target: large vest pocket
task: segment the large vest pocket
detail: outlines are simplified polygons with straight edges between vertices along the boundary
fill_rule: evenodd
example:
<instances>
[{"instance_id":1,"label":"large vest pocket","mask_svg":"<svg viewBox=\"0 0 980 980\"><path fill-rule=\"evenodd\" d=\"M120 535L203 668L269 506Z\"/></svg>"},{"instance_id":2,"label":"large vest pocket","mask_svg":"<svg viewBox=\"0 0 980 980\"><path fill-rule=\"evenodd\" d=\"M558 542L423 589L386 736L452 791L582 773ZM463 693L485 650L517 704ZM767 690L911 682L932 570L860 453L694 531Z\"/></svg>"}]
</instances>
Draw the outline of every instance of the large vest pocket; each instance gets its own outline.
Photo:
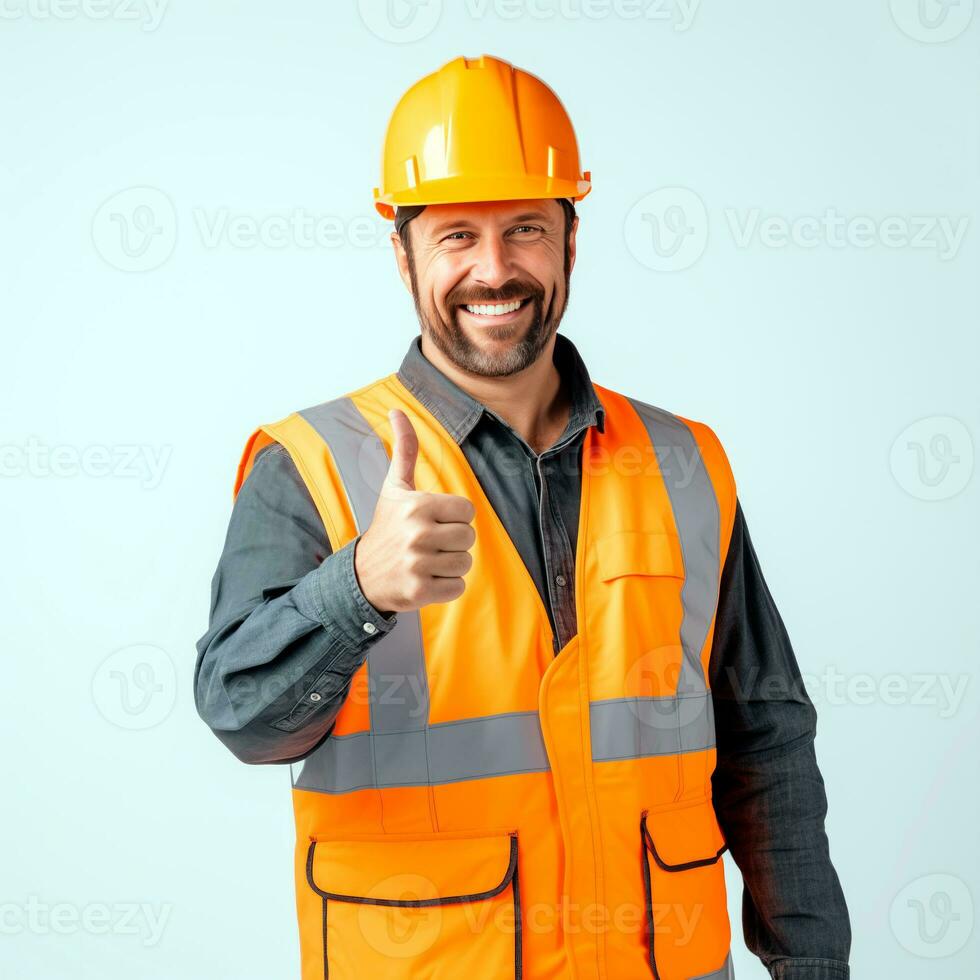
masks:
<instances>
[{"instance_id":1,"label":"large vest pocket","mask_svg":"<svg viewBox=\"0 0 980 980\"><path fill-rule=\"evenodd\" d=\"M324 980L361 980L368 977L403 980L424 976L437 980L465 977L521 978L522 951L517 833L509 831L491 835L484 832L419 835L375 835L335 840L318 837L311 840L307 860L307 881L321 899L323 959Z\"/></svg>"},{"instance_id":2,"label":"large vest pocket","mask_svg":"<svg viewBox=\"0 0 980 980\"><path fill-rule=\"evenodd\" d=\"M708 799L693 805L657 812L643 811L640 821L640 841L646 917L646 934L649 962L655 980L733 980L730 956L730 930L722 855L727 846L715 815L712 802Z\"/></svg>"}]
</instances>

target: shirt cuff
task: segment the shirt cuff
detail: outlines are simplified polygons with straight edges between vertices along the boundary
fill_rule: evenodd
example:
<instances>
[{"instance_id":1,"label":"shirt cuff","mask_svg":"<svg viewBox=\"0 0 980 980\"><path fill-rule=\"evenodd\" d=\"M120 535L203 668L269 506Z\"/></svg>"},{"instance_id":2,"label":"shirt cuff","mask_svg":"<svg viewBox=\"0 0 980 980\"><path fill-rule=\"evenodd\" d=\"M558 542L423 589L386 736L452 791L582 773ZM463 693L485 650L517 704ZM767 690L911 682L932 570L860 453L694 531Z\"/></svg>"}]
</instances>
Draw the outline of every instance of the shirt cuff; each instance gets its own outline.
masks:
<instances>
[{"instance_id":1,"label":"shirt cuff","mask_svg":"<svg viewBox=\"0 0 980 980\"><path fill-rule=\"evenodd\" d=\"M772 964L770 968L770 973L773 980L849 980L849 967L846 962L823 958L794 958L780 960Z\"/></svg>"},{"instance_id":2,"label":"shirt cuff","mask_svg":"<svg viewBox=\"0 0 980 980\"><path fill-rule=\"evenodd\" d=\"M354 550L359 536L331 555L314 571L311 595L319 620L326 626L334 628L356 647L369 637L390 632L397 620L397 612L387 618L371 604L364 595L357 580L354 564Z\"/></svg>"}]
</instances>

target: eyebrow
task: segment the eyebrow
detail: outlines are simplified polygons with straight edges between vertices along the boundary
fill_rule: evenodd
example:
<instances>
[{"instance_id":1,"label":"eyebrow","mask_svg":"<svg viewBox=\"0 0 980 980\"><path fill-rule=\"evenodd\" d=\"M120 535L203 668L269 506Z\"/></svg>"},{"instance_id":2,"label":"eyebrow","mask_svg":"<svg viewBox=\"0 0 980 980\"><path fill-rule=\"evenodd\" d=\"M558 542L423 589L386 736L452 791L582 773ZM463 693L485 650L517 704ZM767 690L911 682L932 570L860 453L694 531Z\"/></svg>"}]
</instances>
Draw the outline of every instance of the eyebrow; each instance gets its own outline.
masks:
<instances>
[{"instance_id":1,"label":"eyebrow","mask_svg":"<svg viewBox=\"0 0 980 980\"><path fill-rule=\"evenodd\" d=\"M451 219L440 223L430 230L430 235L438 235L450 229L473 228L477 226L470 220L465 218L459 218L457 219ZM530 220L549 221L549 217L544 211L528 211L515 216L509 220L512 224Z\"/></svg>"}]
</instances>

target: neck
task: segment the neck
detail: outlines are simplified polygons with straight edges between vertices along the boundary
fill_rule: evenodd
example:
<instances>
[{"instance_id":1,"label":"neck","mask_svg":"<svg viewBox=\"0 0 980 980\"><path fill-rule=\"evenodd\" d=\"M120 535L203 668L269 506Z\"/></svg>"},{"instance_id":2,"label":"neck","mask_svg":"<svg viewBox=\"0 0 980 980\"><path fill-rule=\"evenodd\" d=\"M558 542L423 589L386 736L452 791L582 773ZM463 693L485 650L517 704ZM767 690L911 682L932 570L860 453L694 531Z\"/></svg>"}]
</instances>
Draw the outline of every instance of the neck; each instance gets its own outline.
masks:
<instances>
[{"instance_id":1,"label":"neck","mask_svg":"<svg viewBox=\"0 0 980 980\"><path fill-rule=\"evenodd\" d=\"M553 361L555 334L535 361L519 372L504 377L488 377L463 370L447 358L429 339L427 332L422 332L421 349L425 357L464 391L505 420L536 453L541 453L555 443L567 425L570 412L570 396Z\"/></svg>"}]
</instances>

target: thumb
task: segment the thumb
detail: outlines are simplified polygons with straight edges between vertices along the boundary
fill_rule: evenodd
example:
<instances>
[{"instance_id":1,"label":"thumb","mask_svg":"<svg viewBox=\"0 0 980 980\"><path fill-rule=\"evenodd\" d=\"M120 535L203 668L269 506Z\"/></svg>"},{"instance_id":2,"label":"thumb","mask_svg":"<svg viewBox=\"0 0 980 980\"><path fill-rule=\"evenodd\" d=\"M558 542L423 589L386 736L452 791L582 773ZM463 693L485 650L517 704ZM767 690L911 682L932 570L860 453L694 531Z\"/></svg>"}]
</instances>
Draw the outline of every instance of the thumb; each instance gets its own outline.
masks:
<instances>
[{"instance_id":1,"label":"thumb","mask_svg":"<svg viewBox=\"0 0 980 980\"><path fill-rule=\"evenodd\" d=\"M392 452L386 482L403 489L415 490L414 473L419 447L418 438L410 421L401 409L391 409L388 414L393 432Z\"/></svg>"}]
</instances>

